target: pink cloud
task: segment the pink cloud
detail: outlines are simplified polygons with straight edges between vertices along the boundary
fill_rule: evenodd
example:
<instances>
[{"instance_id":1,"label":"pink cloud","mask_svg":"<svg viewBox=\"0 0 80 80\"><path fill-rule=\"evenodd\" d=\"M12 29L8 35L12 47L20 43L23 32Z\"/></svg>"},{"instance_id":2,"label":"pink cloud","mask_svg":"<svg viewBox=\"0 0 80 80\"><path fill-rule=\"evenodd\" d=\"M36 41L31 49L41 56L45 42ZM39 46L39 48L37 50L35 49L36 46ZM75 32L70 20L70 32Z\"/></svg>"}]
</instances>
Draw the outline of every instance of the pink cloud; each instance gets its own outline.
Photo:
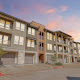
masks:
<instances>
[{"instance_id":1,"label":"pink cloud","mask_svg":"<svg viewBox=\"0 0 80 80\"><path fill-rule=\"evenodd\" d=\"M46 26L48 29L53 30L60 30L74 37L76 41L80 40L80 36L79 38L80 34L80 18L78 16L74 16L68 17L65 19L61 16L58 15L58 16L52 19L52 21L48 22Z\"/></svg>"},{"instance_id":2,"label":"pink cloud","mask_svg":"<svg viewBox=\"0 0 80 80\"><path fill-rule=\"evenodd\" d=\"M55 7L54 9L50 9L44 12L47 13L52 13L56 12L56 11Z\"/></svg>"},{"instance_id":3,"label":"pink cloud","mask_svg":"<svg viewBox=\"0 0 80 80\"><path fill-rule=\"evenodd\" d=\"M61 6L61 11L67 11L68 7L66 6Z\"/></svg>"},{"instance_id":4,"label":"pink cloud","mask_svg":"<svg viewBox=\"0 0 80 80\"><path fill-rule=\"evenodd\" d=\"M4 9L3 8L2 4L1 6L0 4L0 10Z\"/></svg>"},{"instance_id":5,"label":"pink cloud","mask_svg":"<svg viewBox=\"0 0 80 80\"><path fill-rule=\"evenodd\" d=\"M21 16L25 15L30 14L30 13L29 9L23 6L16 3L12 5L11 6L11 14L15 16ZM16 13L15 14L15 12L16 12Z\"/></svg>"},{"instance_id":6,"label":"pink cloud","mask_svg":"<svg viewBox=\"0 0 80 80\"><path fill-rule=\"evenodd\" d=\"M63 27L59 25L62 25L62 16L57 16L56 18L58 18L53 20L53 21L48 22L48 25L47 23L46 28L53 30L58 30Z\"/></svg>"}]
</instances>

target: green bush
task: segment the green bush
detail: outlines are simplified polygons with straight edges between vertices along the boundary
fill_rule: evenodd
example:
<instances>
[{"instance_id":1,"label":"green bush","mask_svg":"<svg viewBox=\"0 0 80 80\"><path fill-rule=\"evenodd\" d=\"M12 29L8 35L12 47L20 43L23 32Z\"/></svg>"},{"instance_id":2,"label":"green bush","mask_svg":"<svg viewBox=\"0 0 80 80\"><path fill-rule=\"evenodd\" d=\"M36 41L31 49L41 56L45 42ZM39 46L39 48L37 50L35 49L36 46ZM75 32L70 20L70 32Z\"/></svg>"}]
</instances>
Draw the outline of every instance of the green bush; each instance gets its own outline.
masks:
<instances>
[{"instance_id":1,"label":"green bush","mask_svg":"<svg viewBox=\"0 0 80 80\"><path fill-rule=\"evenodd\" d=\"M44 63L47 64L48 64L48 62Z\"/></svg>"},{"instance_id":2,"label":"green bush","mask_svg":"<svg viewBox=\"0 0 80 80\"><path fill-rule=\"evenodd\" d=\"M56 62L55 65L60 66L63 64L60 62Z\"/></svg>"}]
</instances>

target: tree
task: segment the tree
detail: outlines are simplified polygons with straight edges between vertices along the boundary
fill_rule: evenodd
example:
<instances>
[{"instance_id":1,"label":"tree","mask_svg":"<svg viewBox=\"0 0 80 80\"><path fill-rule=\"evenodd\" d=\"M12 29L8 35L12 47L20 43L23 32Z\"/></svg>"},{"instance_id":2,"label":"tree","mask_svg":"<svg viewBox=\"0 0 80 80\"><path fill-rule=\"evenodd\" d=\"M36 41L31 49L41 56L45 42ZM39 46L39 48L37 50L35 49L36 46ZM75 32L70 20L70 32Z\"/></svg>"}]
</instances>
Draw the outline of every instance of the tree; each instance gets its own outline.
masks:
<instances>
[{"instance_id":1,"label":"tree","mask_svg":"<svg viewBox=\"0 0 80 80\"><path fill-rule=\"evenodd\" d=\"M56 55L51 55L51 60L53 63L54 64L57 60L57 59Z\"/></svg>"},{"instance_id":2,"label":"tree","mask_svg":"<svg viewBox=\"0 0 80 80\"><path fill-rule=\"evenodd\" d=\"M2 55L6 54L8 52L5 52L1 47L0 49L0 65L2 65L3 64L1 60Z\"/></svg>"}]
</instances>

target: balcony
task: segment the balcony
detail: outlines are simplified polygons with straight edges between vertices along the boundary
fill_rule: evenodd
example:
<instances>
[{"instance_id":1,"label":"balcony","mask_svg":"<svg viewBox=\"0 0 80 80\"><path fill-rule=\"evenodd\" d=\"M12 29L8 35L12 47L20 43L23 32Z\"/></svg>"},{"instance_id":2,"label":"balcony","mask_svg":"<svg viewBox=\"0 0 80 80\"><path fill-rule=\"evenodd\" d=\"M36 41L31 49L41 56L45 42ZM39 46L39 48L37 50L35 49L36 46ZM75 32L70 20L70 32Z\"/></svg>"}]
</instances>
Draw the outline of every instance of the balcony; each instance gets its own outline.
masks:
<instances>
[{"instance_id":1,"label":"balcony","mask_svg":"<svg viewBox=\"0 0 80 80\"><path fill-rule=\"evenodd\" d=\"M74 54L79 54L76 52L74 52Z\"/></svg>"},{"instance_id":2,"label":"balcony","mask_svg":"<svg viewBox=\"0 0 80 80\"><path fill-rule=\"evenodd\" d=\"M8 40L6 40L4 41L0 39L0 46L4 46L9 47L11 46L11 40L6 41Z\"/></svg>"},{"instance_id":3,"label":"balcony","mask_svg":"<svg viewBox=\"0 0 80 80\"><path fill-rule=\"evenodd\" d=\"M44 40L44 36L39 35L39 39Z\"/></svg>"},{"instance_id":4,"label":"balcony","mask_svg":"<svg viewBox=\"0 0 80 80\"><path fill-rule=\"evenodd\" d=\"M57 39L57 42L61 42L61 40Z\"/></svg>"},{"instance_id":5,"label":"balcony","mask_svg":"<svg viewBox=\"0 0 80 80\"><path fill-rule=\"evenodd\" d=\"M64 50L64 53L68 53L68 50Z\"/></svg>"},{"instance_id":6,"label":"balcony","mask_svg":"<svg viewBox=\"0 0 80 80\"><path fill-rule=\"evenodd\" d=\"M44 47L39 47L39 51L44 51Z\"/></svg>"},{"instance_id":7,"label":"balcony","mask_svg":"<svg viewBox=\"0 0 80 80\"><path fill-rule=\"evenodd\" d=\"M0 32L2 32L12 34L12 27L11 29L12 26L9 27L11 28L7 27L4 27L6 26L2 27L0 25Z\"/></svg>"},{"instance_id":8,"label":"balcony","mask_svg":"<svg viewBox=\"0 0 80 80\"><path fill-rule=\"evenodd\" d=\"M62 50L58 50L58 52L62 53L63 51Z\"/></svg>"}]
</instances>

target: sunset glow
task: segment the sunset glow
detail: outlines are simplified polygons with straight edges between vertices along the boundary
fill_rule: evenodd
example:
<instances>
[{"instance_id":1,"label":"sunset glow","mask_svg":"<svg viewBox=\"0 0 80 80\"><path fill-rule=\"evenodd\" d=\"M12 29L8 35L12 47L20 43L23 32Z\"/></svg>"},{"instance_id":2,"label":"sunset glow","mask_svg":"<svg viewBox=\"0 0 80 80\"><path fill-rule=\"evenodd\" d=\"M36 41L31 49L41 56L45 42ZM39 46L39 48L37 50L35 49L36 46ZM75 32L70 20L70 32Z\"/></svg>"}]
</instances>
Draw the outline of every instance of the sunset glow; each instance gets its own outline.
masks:
<instances>
[{"instance_id":1,"label":"sunset glow","mask_svg":"<svg viewBox=\"0 0 80 80\"><path fill-rule=\"evenodd\" d=\"M67 1L63 0L0 0L0 11L2 11L3 12L19 18L24 20L28 22L35 21L45 26L47 27L45 28L47 28L54 31L56 30L60 30L71 35L75 40L76 41L80 41L80 9L79 11L80 7L80 0L65 0Z\"/></svg>"}]
</instances>

